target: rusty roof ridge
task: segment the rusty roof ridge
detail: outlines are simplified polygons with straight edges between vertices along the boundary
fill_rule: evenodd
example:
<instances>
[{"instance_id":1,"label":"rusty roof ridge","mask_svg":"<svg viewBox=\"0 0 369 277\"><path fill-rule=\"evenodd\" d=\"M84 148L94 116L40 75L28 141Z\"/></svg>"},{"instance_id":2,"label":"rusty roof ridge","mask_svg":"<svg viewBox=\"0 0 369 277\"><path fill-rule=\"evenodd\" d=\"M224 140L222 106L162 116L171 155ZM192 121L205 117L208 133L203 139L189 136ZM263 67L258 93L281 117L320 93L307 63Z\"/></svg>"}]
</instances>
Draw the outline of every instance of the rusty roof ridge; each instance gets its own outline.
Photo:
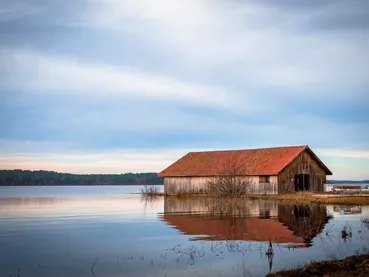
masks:
<instances>
[{"instance_id":1,"label":"rusty roof ridge","mask_svg":"<svg viewBox=\"0 0 369 277\"><path fill-rule=\"evenodd\" d=\"M288 146L283 146L269 147L257 148L241 149L237 149L219 150L209 150L195 151L191 151L186 154L193 153L198 153L215 152L226 152L239 151L243 151L260 150L273 149L290 148L295 148L304 147L304 150L307 146L308 148L308 145L292 145Z\"/></svg>"}]
</instances>

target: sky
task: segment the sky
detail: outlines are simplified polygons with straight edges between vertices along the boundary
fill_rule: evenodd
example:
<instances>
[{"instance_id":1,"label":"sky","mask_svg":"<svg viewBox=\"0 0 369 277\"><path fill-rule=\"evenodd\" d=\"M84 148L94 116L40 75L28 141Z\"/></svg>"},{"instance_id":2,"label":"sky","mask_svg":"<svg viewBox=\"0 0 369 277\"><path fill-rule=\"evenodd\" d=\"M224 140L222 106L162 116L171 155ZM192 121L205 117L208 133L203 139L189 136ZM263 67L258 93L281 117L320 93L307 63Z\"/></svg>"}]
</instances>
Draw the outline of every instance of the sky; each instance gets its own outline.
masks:
<instances>
[{"instance_id":1,"label":"sky","mask_svg":"<svg viewBox=\"0 0 369 277\"><path fill-rule=\"evenodd\" d=\"M294 145L308 145L334 173L331 179L369 180L369 2L365 0L176 0L14 0L10 1L0 0L0 169L41 169L75 173L158 172L188 152L202 150L239 149Z\"/></svg>"}]
</instances>

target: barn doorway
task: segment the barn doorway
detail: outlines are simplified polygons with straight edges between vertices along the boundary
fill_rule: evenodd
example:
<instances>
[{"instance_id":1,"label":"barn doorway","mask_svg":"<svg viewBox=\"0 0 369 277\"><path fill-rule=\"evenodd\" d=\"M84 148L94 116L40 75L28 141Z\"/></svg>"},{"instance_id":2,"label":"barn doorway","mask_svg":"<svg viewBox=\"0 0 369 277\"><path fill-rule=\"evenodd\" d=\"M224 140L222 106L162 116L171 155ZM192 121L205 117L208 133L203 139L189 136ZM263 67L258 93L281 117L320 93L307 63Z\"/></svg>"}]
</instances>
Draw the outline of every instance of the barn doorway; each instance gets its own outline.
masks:
<instances>
[{"instance_id":1,"label":"barn doorway","mask_svg":"<svg viewBox=\"0 0 369 277\"><path fill-rule=\"evenodd\" d=\"M308 174L296 174L295 177L294 182L295 180L295 191L306 191L310 190L310 175Z\"/></svg>"}]
</instances>

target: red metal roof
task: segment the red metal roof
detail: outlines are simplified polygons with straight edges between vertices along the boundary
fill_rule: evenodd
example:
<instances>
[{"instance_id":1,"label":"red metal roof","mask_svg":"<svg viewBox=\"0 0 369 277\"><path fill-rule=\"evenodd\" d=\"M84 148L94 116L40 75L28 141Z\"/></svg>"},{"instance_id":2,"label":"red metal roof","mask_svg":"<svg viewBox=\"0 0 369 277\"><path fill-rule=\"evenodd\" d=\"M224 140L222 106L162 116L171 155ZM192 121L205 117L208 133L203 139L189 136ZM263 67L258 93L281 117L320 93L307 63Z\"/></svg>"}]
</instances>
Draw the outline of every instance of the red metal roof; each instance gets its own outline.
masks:
<instances>
[{"instance_id":1,"label":"red metal roof","mask_svg":"<svg viewBox=\"0 0 369 277\"><path fill-rule=\"evenodd\" d=\"M286 147L263 148L257 149L235 150L212 151L196 152L189 153L158 174L158 176L211 176L224 174L225 163L233 160L235 164L240 165L239 172L240 175L276 175L299 155L302 151L307 150L311 152L313 156L320 164L326 170L327 174L332 174L329 170L317 157L310 149L308 146L290 146Z\"/></svg>"}]
</instances>

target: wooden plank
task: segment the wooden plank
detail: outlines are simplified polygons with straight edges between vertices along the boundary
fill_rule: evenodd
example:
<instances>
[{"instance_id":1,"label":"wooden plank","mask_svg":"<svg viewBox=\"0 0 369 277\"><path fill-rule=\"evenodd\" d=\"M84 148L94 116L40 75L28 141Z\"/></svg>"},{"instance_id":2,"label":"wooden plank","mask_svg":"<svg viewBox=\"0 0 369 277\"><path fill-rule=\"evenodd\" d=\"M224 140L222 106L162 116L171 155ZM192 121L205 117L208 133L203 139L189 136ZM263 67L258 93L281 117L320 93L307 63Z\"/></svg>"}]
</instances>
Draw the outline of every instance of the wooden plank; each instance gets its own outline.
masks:
<instances>
[{"instance_id":1,"label":"wooden plank","mask_svg":"<svg viewBox=\"0 0 369 277\"><path fill-rule=\"evenodd\" d=\"M282 193L295 191L295 182L296 174L309 174L310 178L310 191L315 192L324 192L324 185L326 182L326 172L312 156L308 151L303 151L305 152L300 153L298 157L279 174L278 179L278 185L279 193Z\"/></svg>"},{"instance_id":2,"label":"wooden plank","mask_svg":"<svg viewBox=\"0 0 369 277\"><path fill-rule=\"evenodd\" d=\"M164 189L165 193L171 194L175 194L179 192L198 193L206 193L208 190L208 184L212 179L212 177L164 177ZM249 179L251 183L249 193L252 194L278 194L278 176L270 176L270 183L259 183L259 176L245 176L244 178Z\"/></svg>"}]
</instances>

